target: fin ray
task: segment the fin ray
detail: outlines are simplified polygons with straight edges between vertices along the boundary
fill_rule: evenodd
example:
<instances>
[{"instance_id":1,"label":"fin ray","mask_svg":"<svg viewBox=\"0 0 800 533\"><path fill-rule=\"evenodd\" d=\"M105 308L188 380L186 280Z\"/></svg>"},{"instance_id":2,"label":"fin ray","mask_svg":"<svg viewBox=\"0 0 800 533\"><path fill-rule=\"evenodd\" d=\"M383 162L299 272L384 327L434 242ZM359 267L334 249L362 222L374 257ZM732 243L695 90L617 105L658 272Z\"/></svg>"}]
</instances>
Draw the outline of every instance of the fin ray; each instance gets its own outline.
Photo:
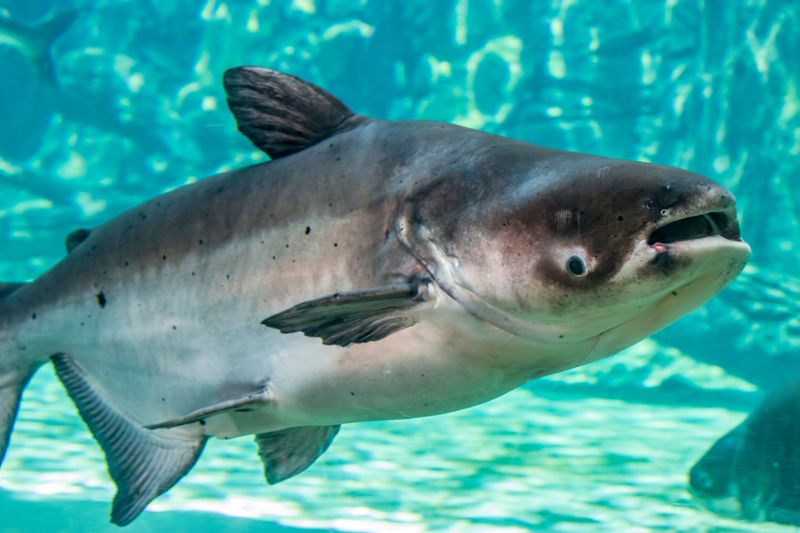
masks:
<instances>
[{"instance_id":1,"label":"fin ray","mask_svg":"<svg viewBox=\"0 0 800 533\"><path fill-rule=\"evenodd\" d=\"M292 477L302 472L312 465L329 447L342 426L334 426L312 426L292 428L256 435L256 441L259 447L259 454L264 465L264 473L269 484L276 484Z\"/></svg>"},{"instance_id":2,"label":"fin ray","mask_svg":"<svg viewBox=\"0 0 800 533\"><path fill-rule=\"evenodd\" d=\"M298 152L341 131L344 122L355 115L338 99L319 87L297 77L264 68L247 66L229 69L224 76L224 85L228 98L228 106L236 119L239 130L257 147L274 159Z\"/></svg>"},{"instance_id":3,"label":"fin ray","mask_svg":"<svg viewBox=\"0 0 800 533\"><path fill-rule=\"evenodd\" d=\"M262 323L269 327L275 328L284 333L302 332L308 336L322 338L324 344L347 346L354 343L361 343L379 340L395 332L413 326L417 320L405 312L425 301L430 280L420 279L405 283L401 283L343 293L339 293L302 303L265 319Z\"/></svg>"},{"instance_id":4,"label":"fin ray","mask_svg":"<svg viewBox=\"0 0 800 533\"><path fill-rule=\"evenodd\" d=\"M121 526L129 523L140 514L151 501L168 490L191 469L199 457L206 442L205 436L192 437L182 433L156 432L144 429L108 404L93 388L84 370L70 357L64 354L57 354L51 358L59 377L87 425L105 453L109 472L118 489L113 502L111 517L113 523Z\"/></svg>"}]
</instances>

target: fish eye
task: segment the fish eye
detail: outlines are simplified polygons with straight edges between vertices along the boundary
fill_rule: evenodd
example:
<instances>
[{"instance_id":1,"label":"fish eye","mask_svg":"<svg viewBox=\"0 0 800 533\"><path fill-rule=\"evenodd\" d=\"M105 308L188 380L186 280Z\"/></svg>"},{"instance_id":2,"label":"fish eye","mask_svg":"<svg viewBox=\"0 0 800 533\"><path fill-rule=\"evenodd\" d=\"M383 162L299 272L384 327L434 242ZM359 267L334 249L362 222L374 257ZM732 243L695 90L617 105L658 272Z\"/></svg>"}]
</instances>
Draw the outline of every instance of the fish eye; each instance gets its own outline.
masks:
<instances>
[{"instance_id":1,"label":"fish eye","mask_svg":"<svg viewBox=\"0 0 800 533\"><path fill-rule=\"evenodd\" d=\"M587 267L586 262L581 256L577 255L573 255L567 260L566 264L566 268L569 273L574 277L582 277L586 275L588 271Z\"/></svg>"}]
</instances>

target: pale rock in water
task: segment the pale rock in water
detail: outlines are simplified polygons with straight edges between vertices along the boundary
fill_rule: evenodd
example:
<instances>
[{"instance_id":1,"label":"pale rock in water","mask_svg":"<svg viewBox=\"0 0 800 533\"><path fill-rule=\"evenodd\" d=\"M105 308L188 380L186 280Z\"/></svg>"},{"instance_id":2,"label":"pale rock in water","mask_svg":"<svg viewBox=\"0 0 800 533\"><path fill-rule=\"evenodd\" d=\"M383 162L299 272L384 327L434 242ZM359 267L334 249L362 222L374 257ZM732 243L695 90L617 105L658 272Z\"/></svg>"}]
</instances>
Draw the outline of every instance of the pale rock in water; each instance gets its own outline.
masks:
<instances>
[{"instance_id":1,"label":"pale rock in water","mask_svg":"<svg viewBox=\"0 0 800 533\"><path fill-rule=\"evenodd\" d=\"M225 73L228 102L242 132L274 161L218 175L154 199L97 228L73 232L67 239L68 256L33 283L0 285L0 457L7 446L22 390L38 367L50 361L104 452L117 489L111 521L126 525L191 469L208 438L255 434L268 481L275 484L306 469L332 442L342 423L420 417L458 410L490 400L534 378L572 368L612 354L657 331L711 298L741 272L751 250L740 238L733 195L704 176L674 168L549 149L448 124L416 121L381 121L354 114L336 98L303 80L267 69L243 67Z\"/></svg>"}]
</instances>

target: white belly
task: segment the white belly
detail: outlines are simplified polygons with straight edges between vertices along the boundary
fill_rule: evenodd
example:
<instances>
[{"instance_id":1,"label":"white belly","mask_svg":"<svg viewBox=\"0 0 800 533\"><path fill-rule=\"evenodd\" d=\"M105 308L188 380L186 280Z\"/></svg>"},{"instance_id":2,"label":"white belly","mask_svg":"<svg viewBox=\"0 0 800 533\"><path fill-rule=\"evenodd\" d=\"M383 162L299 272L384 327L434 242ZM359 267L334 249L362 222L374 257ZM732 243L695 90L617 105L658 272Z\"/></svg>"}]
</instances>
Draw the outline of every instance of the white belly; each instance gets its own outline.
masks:
<instances>
[{"instance_id":1,"label":"white belly","mask_svg":"<svg viewBox=\"0 0 800 533\"><path fill-rule=\"evenodd\" d=\"M419 323L378 341L342 347L323 345L321 340L297 333L285 335L260 323L266 317L303 301L338 290L324 285L353 283L333 275L298 280L295 271L258 269L272 257L260 257L252 243L243 243L212 256L189 257L178 265L160 267L106 288L104 308L99 307L94 288L70 301L62 301L42 313L37 323L47 328L21 327L18 337L34 351L69 354L83 367L100 394L117 409L144 426L182 417L196 410L267 388L273 401L249 412L231 412L209 418L197 431L227 437L306 425L329 425L366 420L408 418L443 413L475 405L500 395L532 378L577 366L590 349L592 341L572 345L532 344L477 320L452 300L440 293L438 303L416 311Z\"/></svg>"}]
</instances>

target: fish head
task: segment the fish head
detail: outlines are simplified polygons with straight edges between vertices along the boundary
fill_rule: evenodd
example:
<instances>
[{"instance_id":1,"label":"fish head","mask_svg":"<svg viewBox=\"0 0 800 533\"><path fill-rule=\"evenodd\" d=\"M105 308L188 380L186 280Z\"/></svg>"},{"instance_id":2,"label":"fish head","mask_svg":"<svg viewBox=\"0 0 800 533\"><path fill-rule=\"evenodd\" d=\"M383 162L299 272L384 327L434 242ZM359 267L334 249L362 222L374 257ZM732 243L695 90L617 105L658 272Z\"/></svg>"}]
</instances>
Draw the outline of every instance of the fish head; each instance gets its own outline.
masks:
<instances>
[{"instance_id":1,"label":"fish head","mask_svg":"<svg viewBox=\"0 0 800 533\"><path fill-rule=\"evenodd\" d=\"M527 160L519 155L510 162L489 161L492 180L466 179L471 190L457 194L433 191L426 200L428 218L438 211L440 226L429 231L428 239L439 247L432 272L444 288L470 311L518 335L555 343L593 343L582 363L610 355L638 341L706 302L737 276L750 256L750 247L741 239L734 196L726 188L701 175L671 167L554 151L544 151ZM470 197L470 206L461 209L447 204L449 198ZM507 175L498 175L498 166L508 170Z\"/></svg>"}]
</instances>

